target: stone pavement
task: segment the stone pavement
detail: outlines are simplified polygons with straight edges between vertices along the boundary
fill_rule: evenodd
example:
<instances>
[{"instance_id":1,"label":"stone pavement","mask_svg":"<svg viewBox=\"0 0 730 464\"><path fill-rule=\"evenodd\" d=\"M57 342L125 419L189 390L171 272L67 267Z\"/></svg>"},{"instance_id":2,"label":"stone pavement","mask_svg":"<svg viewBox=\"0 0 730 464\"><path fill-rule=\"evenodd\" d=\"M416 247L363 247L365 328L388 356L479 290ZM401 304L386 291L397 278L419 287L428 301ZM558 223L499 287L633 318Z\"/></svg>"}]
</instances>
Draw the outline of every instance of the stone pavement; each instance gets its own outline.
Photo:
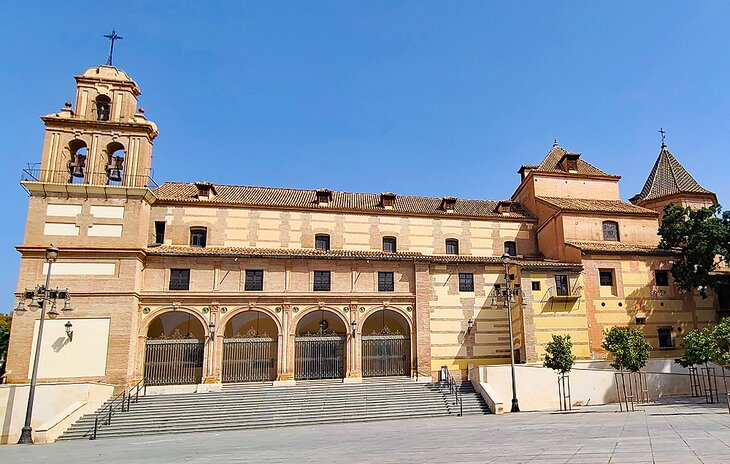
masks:
<instances>
[{"instance_id":1,"label":"stone pavement","mask_svg":"<svg viewBox=\"0 0 730 464\"><path fill-rule=\"evenodd\" d=\"M0 447L0 463L156 463L276 463L285 462L340 463L501 463L730 463L730 415L725 404L707 406L692 399L662 400L631 413L618 413L616 405L585 407L571 413L529 412L499 416L473 416L278 428L253 430L76 441L45 445Z\"/></svg>"}]
</instances>

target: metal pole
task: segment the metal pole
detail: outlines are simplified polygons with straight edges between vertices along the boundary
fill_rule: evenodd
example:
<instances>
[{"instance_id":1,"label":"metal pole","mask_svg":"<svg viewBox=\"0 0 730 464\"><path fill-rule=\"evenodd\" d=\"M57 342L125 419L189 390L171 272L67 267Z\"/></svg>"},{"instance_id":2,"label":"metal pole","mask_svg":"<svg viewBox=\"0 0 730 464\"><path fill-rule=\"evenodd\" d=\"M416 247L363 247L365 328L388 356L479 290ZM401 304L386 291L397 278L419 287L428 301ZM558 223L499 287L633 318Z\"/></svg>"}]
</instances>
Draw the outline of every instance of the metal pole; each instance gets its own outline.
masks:
<instances>
[{"instance_id":1,"label":"metal pole","mask_svg":"<svg viewBox=\"0 0 730 464\"><path fill-rule=\"evenodd\" d=\"M48 260L48 266L45 286L43 290L43 300L41 304L41 310L38 333L36 341L36 346L28 400L24 425L18 444L33 444L31 423L34 398L37 380L38 364L41 348L41 344L44 322L46 308L49 292L51 269L53 261Z\"/></svg>"},{"instance_id":2,"label":"metal pole","mask_svg":"<svg viewBox=\"0 0 730 464\"><path fill-rule=\"evenodd\" d=\"M513 325L512 319L511 296L512 289L510 287L509 267L509 263L505 261L505 273L506 289L505 300L507 305L510 348L511 371L512 391L512 399L511 412L520 412L517 396L516 387L515 363L514 354Z\"/></svg>"}]
</instances>

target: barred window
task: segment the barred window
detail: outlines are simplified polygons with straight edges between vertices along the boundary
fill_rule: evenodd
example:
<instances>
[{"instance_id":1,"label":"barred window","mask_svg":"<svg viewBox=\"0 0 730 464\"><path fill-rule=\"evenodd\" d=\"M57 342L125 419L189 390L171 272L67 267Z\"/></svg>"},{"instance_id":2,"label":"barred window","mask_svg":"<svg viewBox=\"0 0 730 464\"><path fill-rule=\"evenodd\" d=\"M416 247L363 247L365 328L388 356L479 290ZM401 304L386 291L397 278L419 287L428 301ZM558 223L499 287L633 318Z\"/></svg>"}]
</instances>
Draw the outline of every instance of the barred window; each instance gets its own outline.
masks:
<instances>
[{"instance_id":1,"label":"barred window","mask_svg":"<svg viewBox=\"0 0 730 464\"><path fill-rule=\"evenodd\" d=\"M385 252L392 253L396 253L396 238L394 237L384 237L383 240L383 251Z\"/></svg>"},{"instance_id":2,"label":"barred window","mask_svg":"<svg viewBox=\"0 0 730 464\"><path fill-rule=\"evenodd\" d=\"M457 239L447 239L446 242L446 254L458 255L459 253L459 243Z\"/></svg>"},{"instance_id":3,"label":"barred window","mask_svg":"<svg viewBox=\"0 0 730 464\"><path fill-rule=\"evenodd\" d=\"M244 291L263 291L263 270L246 270L245 277L245 282Z\"/></svg>"},{"instance_id":4,"label":"barred window","mask_svg":"<svg viewBox=\"0 0 730 464\"><path fill-rule=\"evenodd\" d=\"M599 273L599 278L600 286L606 286L613 287L614 282L613 275L613 271L611 270L600 270Z\"/></svg>"},{"instance_id":5,"label":"barred window","mask_svg":"<svg viewBox=\"0 0 730 464\"><path fill-rule=\"evenodd\" d=\"M378 291L382 292L389 291L394 291L394 272L378 272Z\"/></svg>"},{"instance_id":6,"label":"barred window","mask_svg":"<svg viewBox=\"0 0 730 464\"><path fill-rule=\"evenodd\" d=\"M474 277L473 273L459 273L459 292L474 292Z\"/></svg>"},{"instance_id":7,"label":"barred window","mask_svg":"<svg viewBox=\"0 0 730 464\"><path fill-rule=\"evenodd\" d=\"M191 228L190 233L190 247L205 247L207 240L207 228Z\"/></svg>"},{"instance_id":8,"label":"barred window","mask_svg":"<svg viewBox=\"0 0 730 464\"><path fill-rule=\"evenodd\" d=\"M190 269L171 269L170 275L169 290L189 290L190 274Z\"/></svg>"},{"instance_id":9,"label":"barred window","mask_svg":"<svg viewBox=\"0 0 730 464\"><path fill-rule=\"evenodd\" d=\"M315 237L315 247L317 250L326 251L330 250L330 236L326 234L317 234Z\"/></svg>"},{"instance_id":10,"label":"barred window","mask_svg":"<svg viewBox=\"0 0 730 464\"><path fill-rule=\"evenodd\" d=\"M504 242L504 253L510 256L516 256L517 254L516 242L512 241L508 241Z\"/></svg>"},{"instance_id":11,"label":"barred window","mask_svg":"<svg viewBox=\"0 0 730 464\"><path fill-rule=\"evenodd\" d=\"M619 234L618 223L614 221L603 221L603 239L606 241L619 241Z\"/></svg>"},{"instance_id":12,"label":"barred window","mask_svg":"<svg viewBox=\"0 0 730 464\"><path fill-rule=\"evenodd\" d=\"M330 291L331 283L331 271L314 271L314 280L313 291Z\"/></svg>"}]
</instances>

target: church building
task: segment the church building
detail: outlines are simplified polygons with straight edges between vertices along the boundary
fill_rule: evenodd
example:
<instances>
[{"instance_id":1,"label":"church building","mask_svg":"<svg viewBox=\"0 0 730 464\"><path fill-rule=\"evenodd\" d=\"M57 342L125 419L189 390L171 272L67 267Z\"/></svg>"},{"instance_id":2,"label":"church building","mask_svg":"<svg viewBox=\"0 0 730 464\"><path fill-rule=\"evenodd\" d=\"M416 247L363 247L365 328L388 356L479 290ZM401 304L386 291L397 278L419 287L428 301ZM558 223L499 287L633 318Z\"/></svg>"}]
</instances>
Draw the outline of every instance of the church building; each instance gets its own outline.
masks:
<instances>
[{"instance_id":1,"label":"church building","mask_svg":"<svg viewBox=\"0 0 730 464\"><path fill-rule=\"evenodd\" d=\"M674 358L683 333L715 322L723 305L713 293L706 299L676 290L670 272L673 253L659 249L657 231L663 208L667 203L700 206L716 203L715 195L698 184L664 145L642 191L628 202L620 200L619 176L605 172L555 143L537 164L523 164L515 192L501 201L409 196L397 192L365 193L222 185L213 179L157 184L151 179L153 144L159 130L138 105L141 89L127 73L112 66L97 66L76 77L76 98L57 112L43 116L45 139L38 167L26 170L21 184L30 194L24 242L17 247L21 258L7 365L8 383L29 382L40 312L27 304L26 291L45 281L50 266L50 287L63 297L49 309L40 349L39 382L100 382L123 386L142 380L148 385L210 384L257 381L287 384L310 379L338 378L356 383L367 377L400 376L423 380L437 379L443 365L458 378L465 378L468 366L509 363L512 353L520 363L540 362L552 334L570 334L579 359L603 359L603 330L616 325L641 327L654 350L652 356ZM45 253L51 243L60 250L57 261L48 264ZM512 305L513 349L511 353L507 304Z\"/></svg>"}]
</instances>

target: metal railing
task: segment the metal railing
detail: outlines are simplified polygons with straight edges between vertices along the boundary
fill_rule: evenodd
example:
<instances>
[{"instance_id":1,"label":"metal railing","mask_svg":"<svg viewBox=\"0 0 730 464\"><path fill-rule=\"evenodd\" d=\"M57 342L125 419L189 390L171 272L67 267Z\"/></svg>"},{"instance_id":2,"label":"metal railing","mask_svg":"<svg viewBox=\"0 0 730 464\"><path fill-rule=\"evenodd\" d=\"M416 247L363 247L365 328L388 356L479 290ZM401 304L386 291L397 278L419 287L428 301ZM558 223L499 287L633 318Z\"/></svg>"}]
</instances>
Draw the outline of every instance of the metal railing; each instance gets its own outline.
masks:
<instances>
[{"instance_id":1,"label":"metal railing","mask_svg":"<svg viewBox=\"0 0 730 464\"><path fill-rule=\"evenodd\" d=\"M73 177L70 171L66 170L44 170L34 167L29 167L22 170L21 181L38 182L59 183L73 185L106 186L136 187L143 188L156 189L158 185L151 176L152 174L151 169L149 175L129 175L123 172L119 181L111 180L106 172L91 172L85 171L84 177Z\"/></svg>"},{"instance_id":2,"label":"metal railing","mask_svg":"<svg viewBox=\"0 0 730 464\"><path fill-rule=\"evenodd\" d=\"M88 436L90 440L96 440L99 428L103 425L110 425L115 412L128 412L132 404L138 403L139 395L141 390L143 395L146 395L146 385L143 378L127 390L126 389L120 394L113 398L101 411L97 413L94 419L94 424L92 428L84 434L84 437Z\"/></svg>"},{"instance_id":3,"label":"metal railing","mask_svg":"<svg viewBox=\"0 0 730 464\"><path fill-rule=\"evenodd\" d=\"M277 339L258 336L257 338L224 338L223 343L222 378L222 382L270 381L275 379L276 375L277 345Z\"/></svg>"},{"instance_id":4,"label":"metal railing","mask_svg":"<svg viewBox=\"0 0 730 464\"><path fill-rule=\"evenodd\" d=\"M458 405L459 409L458 416L463 416L463 399L461 395L458 390L458 386L453 376L448 372L448 368L446 366L442 366L442 383L445 381L449 390L449 394L454 394L454 399L453 404L454 406Z\"/></svg>"}]
</instances>

